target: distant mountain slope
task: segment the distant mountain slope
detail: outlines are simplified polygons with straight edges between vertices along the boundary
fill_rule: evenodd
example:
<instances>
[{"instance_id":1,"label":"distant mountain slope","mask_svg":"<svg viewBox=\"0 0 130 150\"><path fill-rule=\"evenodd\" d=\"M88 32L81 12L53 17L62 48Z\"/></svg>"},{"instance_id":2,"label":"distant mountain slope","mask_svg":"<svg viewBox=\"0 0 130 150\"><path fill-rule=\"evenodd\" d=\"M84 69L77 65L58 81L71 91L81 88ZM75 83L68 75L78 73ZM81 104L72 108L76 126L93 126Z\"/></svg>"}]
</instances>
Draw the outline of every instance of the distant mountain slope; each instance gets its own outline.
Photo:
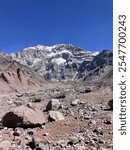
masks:
<instances>
[{"instance_id":1,"label":"distant mountain slope","mask_svg":"<svg viewBox=\"0 0 130 150\"><path fill-rule=\"evenodd\" d=\"M103 50L100 54L99 52L99 55L95 56L95 57L86 67L86 68L88 71L87 75L85 76L84 76L83 80L86 80L92 78L94 80L99 80L99 78L105 78L111 75L107 75L109 74L113 75L109 72L112 72L113 68L113 54L112 52L107 50Z\"/></svg>"}]
</instances>

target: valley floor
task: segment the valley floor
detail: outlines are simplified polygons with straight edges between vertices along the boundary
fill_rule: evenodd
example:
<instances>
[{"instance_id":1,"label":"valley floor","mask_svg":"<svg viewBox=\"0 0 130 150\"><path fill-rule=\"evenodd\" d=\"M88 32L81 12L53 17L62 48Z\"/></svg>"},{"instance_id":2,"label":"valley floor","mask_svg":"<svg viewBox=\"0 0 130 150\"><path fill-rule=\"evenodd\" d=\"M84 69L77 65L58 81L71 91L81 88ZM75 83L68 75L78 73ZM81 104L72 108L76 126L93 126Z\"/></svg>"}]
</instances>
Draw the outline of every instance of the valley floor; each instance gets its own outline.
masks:
<instances>
[{"instance_id":1,"label":"valley floor","mask_svg":"<svg viewBox=\"0 0 130 150\"><path fill-rule=\"evenodd\" d=\"M32 108L36 108L42 111L44 115L46 124L33 128L30 126L24 128L22 127L9 128L3 126L1 120L0 139L0 149L7 150L69 150L112 150L113 142L112 144L113 131L112 127L113 125L112 116L113 114L112 107L109 102L112 100L112 90L108 87L102 88L95 90L88 90L89 88L84 86L80 87L74 87L70 85L57 84L53 84L48 84L43 87L35 89L37 90L32 89L32 90L13 93L8 93L0 94L0 118L2 119L4 114L22 105ZM59 112L60 115L50 119L50 112Z\"/></svg>"}]
</instances>

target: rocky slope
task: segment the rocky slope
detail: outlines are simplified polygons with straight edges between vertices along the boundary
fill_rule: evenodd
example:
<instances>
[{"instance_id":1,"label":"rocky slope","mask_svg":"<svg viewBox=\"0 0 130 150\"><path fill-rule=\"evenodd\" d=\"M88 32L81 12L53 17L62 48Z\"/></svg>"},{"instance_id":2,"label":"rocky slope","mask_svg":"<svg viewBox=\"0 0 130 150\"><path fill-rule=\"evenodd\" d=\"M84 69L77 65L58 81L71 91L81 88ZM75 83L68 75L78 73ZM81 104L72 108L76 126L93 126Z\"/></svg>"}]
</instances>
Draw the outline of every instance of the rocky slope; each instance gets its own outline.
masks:
<instances>
[{"instance_id":1,"label":"rocky slope","mask_svg":"<svg viewBox=\"0 0 130 150\"><path fill-rule=\"evenodd\" d=\"M1 53L0 54L0 86L0 93L4 93L24 90L24 91L28 89L39 87L42 85L42 82L47 82L39 76L32 72L30 69L16 61L11 59L11 57L5 54Z\"/></svg>"},{"instance_id":2,"label":"rocky slope","mask_svg":"<svg viewBox=\"0 0 130 150\"><path fill-rule=\"evenodd\" d=\"M8 95L0 95L0 116L1 120L0 133L0 149L3 150L112 150L112 112L113 114L112 107L110 104L112 100L112 91L109 87L105 88L100 88L99 90L87 93L81 92L68 85L60 86L55 85L47 88L49 89L41 88L33 91L27 92L22 91L19 93ZM83 86L79 88L86 88Z\"/></svg>"},{"instance_id":3,"label":"rocky slope","mask_svg":"<svg viewBox=\"0 0 130 150\"><path fill-rule=\"evenodd\" d=\"M87 74L88 70L86 67L94 58L96 56L100 53L98 52L93 52L87 51L83 49L76 47L72 45L64 44L59 44L61 45L57 45L50 47L40 45L33 47L26 48L19 52L11 55L13 58L22 64L23 64L30 67L33 71L37 72L41 75L50 80L67 81L71 81L83 78Z\"/></svg>"}]
</instances>

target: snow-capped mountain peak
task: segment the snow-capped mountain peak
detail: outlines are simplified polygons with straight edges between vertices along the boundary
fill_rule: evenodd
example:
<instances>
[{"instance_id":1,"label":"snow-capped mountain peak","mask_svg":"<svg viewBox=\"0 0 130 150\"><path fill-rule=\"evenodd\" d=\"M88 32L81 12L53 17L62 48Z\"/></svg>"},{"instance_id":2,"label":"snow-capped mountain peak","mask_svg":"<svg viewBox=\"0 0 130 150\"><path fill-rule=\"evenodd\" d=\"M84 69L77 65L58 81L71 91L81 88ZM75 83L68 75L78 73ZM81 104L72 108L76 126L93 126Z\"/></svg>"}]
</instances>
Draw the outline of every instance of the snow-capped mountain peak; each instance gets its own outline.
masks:
<instances>
[{"instance_id":1,"label":"snow-capped mountain peak","mask_svg":"<svg viewBox=\"0 0 130 150\"><path fill-rule=\"evenodd\" d=\"M100 53L97 51L87 51L81 48L76 47L70 44L56 44L58 45L49 46L39 45L32 47L25 48L21 51L10 55L15 59L15 60L29 67L40 74L48 79L53 79L61 81L66 81L74 79L74 75L77 78L81 78L85 75L87 71L85 66L86 66Z\"/></svg>"}]
</instances>

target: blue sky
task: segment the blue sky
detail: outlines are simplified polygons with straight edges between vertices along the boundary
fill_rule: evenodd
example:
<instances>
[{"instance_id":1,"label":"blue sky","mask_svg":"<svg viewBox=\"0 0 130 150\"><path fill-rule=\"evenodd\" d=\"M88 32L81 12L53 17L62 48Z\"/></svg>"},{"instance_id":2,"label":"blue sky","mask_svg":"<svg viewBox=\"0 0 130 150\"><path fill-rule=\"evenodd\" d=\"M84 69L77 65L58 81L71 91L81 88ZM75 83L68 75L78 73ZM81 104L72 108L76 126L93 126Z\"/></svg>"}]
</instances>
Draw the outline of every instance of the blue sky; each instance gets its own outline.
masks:
<instances>
[{"instance_id":1,"label":"blue sky","mask_svg":"<svg viewBox=\"0 0 130 150\"><path fill-rule=\"evenodd\" d=\"M14 52L22 49L26 47L38 45L51 45L65 43L69 43L79 47L84 48L88 50L93 50L112 49L112 0L0 0L0 50L4 50L6 52Z\"/></svg>"}]
</instances>

